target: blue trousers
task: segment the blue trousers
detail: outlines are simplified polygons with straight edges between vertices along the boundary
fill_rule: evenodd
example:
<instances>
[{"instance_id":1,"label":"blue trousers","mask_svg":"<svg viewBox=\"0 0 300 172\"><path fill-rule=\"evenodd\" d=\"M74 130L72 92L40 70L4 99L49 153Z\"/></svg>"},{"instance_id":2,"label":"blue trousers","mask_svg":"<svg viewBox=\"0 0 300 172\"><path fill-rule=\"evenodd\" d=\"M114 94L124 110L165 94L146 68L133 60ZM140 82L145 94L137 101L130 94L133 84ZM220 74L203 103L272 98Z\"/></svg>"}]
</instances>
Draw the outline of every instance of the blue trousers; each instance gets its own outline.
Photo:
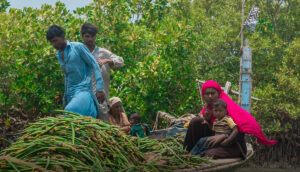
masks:
<instances>
[{"instance_id":1,"label":"blue trousers","mask_svg":"<svg viewBox=\"0 0 300 172\"><path fill-rule=\"evenodd\" d=\"M94 101L90 92L86 91L82 91L75 94L65 108L65 111L68 111L80 114L84 116L91 116L95 118L97 117L97 107Z\"/></svg>"},{"instance_id":2,"label":"blue trousers","mask_svg":"<svg viewBox=\"0 0 300 172\"><path fill-rule=\"evenodd\" d=\"M208 138L212 136L207 136L209 137L204 137L199 139L197 143L195 145L190 152L192 155L196 155L200 157L203 157L208 150L212 148L207 146L206 147L205 143Z\"/></svg>"}]
</instances>

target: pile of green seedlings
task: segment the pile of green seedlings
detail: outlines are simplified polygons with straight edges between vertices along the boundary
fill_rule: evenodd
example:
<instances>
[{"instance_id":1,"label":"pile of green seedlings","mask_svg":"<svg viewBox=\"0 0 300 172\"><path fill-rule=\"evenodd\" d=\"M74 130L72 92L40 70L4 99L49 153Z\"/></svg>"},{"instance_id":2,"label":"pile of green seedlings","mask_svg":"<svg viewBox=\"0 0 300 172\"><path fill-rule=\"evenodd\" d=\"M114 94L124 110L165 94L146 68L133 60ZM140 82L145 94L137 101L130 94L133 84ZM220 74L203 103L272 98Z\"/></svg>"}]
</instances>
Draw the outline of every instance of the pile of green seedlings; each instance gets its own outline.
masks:
<instances>
[{"instance_id":1,"label":"pile of green seedlings","mask_svg":"<svg viewBox=\"0 0 300 172\"><path fill-rule=\"evenodd\" d=\"M198 157L188 154L180 143L173 138L169 138L159 141L153 139L132 137L121 132L119 128L108 123L96 119L75 114L69 112L60 111L65 114L55 117L42 118L38 122L30 124L23 132L21 138L0 153L0 171L150 171L170 171L175 169L192 167L197 166L206 161Z\"/></svg>"}]
</instances>

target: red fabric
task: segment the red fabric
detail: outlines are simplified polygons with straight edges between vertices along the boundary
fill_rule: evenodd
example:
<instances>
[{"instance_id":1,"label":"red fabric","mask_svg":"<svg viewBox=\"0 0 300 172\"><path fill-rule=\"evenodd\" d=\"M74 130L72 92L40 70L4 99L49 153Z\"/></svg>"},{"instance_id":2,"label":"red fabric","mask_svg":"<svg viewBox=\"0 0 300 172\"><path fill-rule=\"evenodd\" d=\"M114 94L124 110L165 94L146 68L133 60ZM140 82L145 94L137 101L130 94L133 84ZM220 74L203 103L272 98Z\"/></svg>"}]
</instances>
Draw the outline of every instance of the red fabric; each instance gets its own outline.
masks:
<instances>
[{"instance_id":1,"label":"red fabric","mask_svg":"<svg viewBox=\"0 0 300 172\"><path fill-rule=\"evenodd\" d=\"M204 83L201 91L203 97L206 88L210 88L209 87L217 89L220 93L219 99L220 99L224 100L227 104L228 115L232 118L237 125L240 132L241 132L253 135L256 137L258 142L267 145L272 145L276 144L276 140L268 140L264 135L261 129L261 128L253 116L249 113L243 109L231 99L228 95L224 93L220 85L214 81L213 80L209 80ZM202 115L204 115L206 107L206 106L201 111ZM215 117L213 114L212 117L211 122L213 123L214 119L215 121ZM211 109L211 106L207 108Z\"/></svg>"}]
</instances>

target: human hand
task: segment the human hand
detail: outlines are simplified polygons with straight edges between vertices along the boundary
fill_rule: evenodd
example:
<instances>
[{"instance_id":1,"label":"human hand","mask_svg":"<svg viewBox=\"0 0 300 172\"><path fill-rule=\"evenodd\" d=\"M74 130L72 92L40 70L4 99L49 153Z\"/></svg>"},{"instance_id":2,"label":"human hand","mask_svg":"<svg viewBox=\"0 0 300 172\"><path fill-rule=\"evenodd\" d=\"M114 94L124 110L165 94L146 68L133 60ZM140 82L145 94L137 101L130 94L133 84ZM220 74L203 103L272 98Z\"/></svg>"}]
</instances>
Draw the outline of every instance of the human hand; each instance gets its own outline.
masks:
<instances>
[{"instance_id":1,"label":"human hand","mask_svg":"<svg viewBox=\"0 0 300 172\"><path fill-rule=\"evenodd\" d=\"M128 125L128 126L121 127L120 130L125 132L126 133L130 132L131 128L132 127Z\"/></svg>"},{"instance_id":2,"label":"human hand","mask_svg":"<svg viewBox=\"0 0 300 172\"><path fill-rule=\"evenodd\" d=\"M217 135L210 137L206 140L205 144L210 147L213 147L217 144L223 141L226 137L225 135L221 134L222 135Z\"/></svg>"},{"instance_id":3,"label":"human hand","mask_svg":"<svg viewBox=\"0 0 300 172\"><path fill-rule=\"evenodd\" d=\"M97 91L96 94L97 99L100 104L102 104L104 102L105 98L105 93L102 91Z\"/></svg>"},{"instance_id":4,"label":"human hand","mask_svg":"<svg viewBox=\"0 0 300 172\"><path fill-rule=\"evenodd\" d=\"M210 124L207 122L208 121L204 119L202 122L202 124Z\"/></svg>"},{"instance_id":5,"label":"human hand","mask_svg":"<svg viewBox=\"0 0 300 172\"><path fill-rule=\"evenodd\" d=\"M97 61L101 68L106 62L106 59L101 59Z\"/></svg>"},{"instance_id":6,"label":"human hand","mask_svg":"<svg viewBox=\"0 0 300 172\"><path fill-rule=\"evenodd\" d=\"M202 122L200 123L204 124L208 124L208 123L205 118L204 118L202 114L197 115L201 118Z\"/></svg>"},{"instance_id":7,"label":"human hand","mask_svg":"<svg viewBox=\"0 0 300 172\"><path fill-rule=\"evenodd\" d=\"M113 61L109 59L101 59L97 61L101 68L104 64L109 63L113 63Z\"/></svg>"}]
</instances>

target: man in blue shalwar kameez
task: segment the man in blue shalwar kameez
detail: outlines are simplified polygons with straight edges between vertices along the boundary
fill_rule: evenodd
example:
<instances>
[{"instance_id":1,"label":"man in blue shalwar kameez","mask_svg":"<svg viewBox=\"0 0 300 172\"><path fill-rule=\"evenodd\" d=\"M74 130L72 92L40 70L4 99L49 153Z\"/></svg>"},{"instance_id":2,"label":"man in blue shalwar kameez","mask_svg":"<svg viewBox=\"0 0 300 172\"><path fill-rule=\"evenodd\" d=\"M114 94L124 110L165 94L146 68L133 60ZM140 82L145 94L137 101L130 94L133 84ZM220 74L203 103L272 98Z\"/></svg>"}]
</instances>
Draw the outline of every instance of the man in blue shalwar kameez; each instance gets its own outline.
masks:
<instances>
[{"instance_id":1,"label":"man in blue shalwar kameez","mask_svg":"<svg viewBox=\"0 0 300 172\"><path fill-rule=\"evenodd\" d=\"M105 99L105 95L103 91L103 81L99 66L93 56L85 45L81 43L77 42L70 42L65 40L65 36L64 32L62 28L56 25L52 25L47 32L47 38L51 43L54 48L58 50L57 53L58 59L64 73L65 79L65 91L63 99L63 106L64 110L69 111L80 114L86 116L91 116L96 118L99 113L97 99L101 104ZM95 76L96 84L96 96L93 92L93 87L92 82L91 71L93 71Z\"/></svg>"}]
</instances>

